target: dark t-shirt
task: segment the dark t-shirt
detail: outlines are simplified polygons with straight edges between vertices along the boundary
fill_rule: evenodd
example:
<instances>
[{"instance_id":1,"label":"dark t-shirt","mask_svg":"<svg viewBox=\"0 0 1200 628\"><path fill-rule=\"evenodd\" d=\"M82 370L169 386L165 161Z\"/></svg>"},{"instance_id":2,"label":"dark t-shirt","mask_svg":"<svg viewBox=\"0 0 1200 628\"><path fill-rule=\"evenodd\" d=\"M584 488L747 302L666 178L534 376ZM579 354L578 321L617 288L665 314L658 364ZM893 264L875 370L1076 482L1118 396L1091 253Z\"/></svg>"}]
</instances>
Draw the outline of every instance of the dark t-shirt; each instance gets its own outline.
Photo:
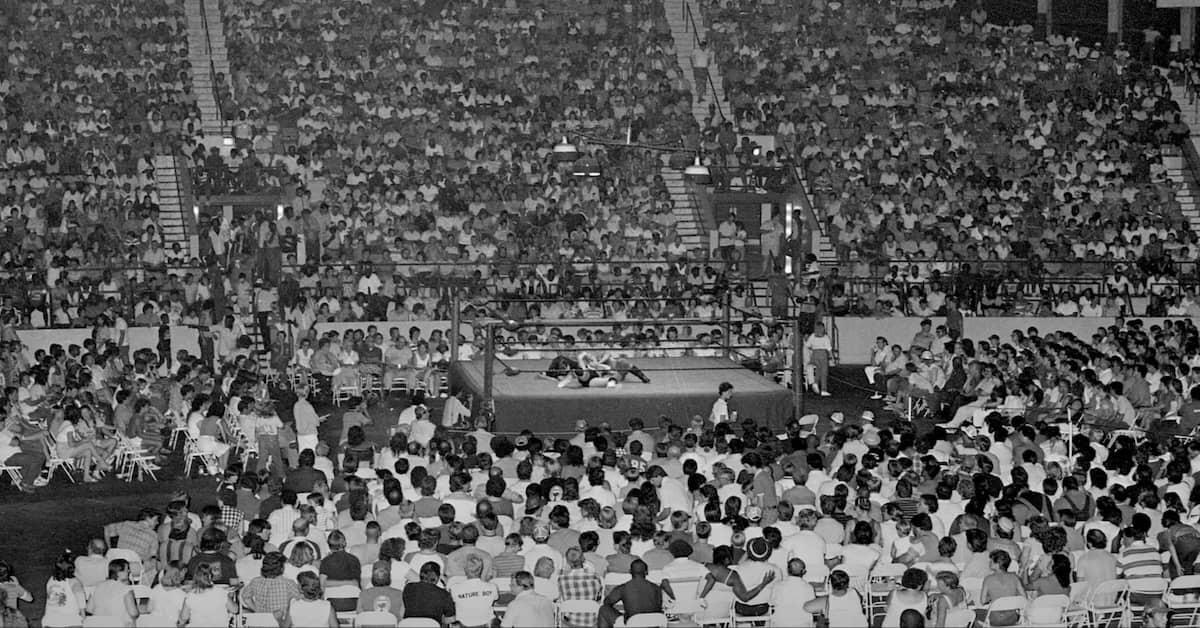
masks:
<instances>
[{"instance_id":1,"label":"dark t-shirt","mask_svg":"<svg viewBox=\"0 0 1200 628\"><path fill-rule=\"evenodd\" d=\"M327 481L328 479L323 472L311 467L303 467L294 470L288 473L285 482L284 487L298 493L307 493L312 492L314 484L318 481Z\"/></svg>"},{"instance_id":2,"label":"dark t-shirt","mask_svg":"<svg viewBox=\"0 0 1200 628\"><path fill-rule=\"evenodd\" d=\"M420 617L432 619L441 622L443 618L452 616L456 613L453 598L449 592L435 585L424 582L414 582L408 584L403 591L404 618Z\"/></svg>"},{"instance_id":3,"label":"dark t-shirt","mask_svg":"<svg viewBox=\"0 0 1200 628\"><path fill-rule=\"evenodd\" d=\"M662 611L662 590L659 585L654 584L643 578L635 578L617 587L606 597L605 604L614 605L618 601L623 602L623 612L626 619L635 615L643 613L657 613Z\"/></svg>"},{"instance_id":4,"label":"dark t-shirt","mask_svg":"<svg viewBox=\"0 0 1200 628\"><path fill-rule=\"evenodd\" d=\"M206 563L211 565L213 584L230 584L230 578L236 578L236 563L226 555L217 553L200 553L193 557L187 565L187 577L190 581L194 576L198 566Z\"/></svg>"},{"instance_id":5,"label":"dark t-shirt","mask_svg":"<svg viewBox=\"0 0 1200 628\"><path fill-rule=\"evenodd\" d=\"M1181 405L1179 409L1180 421L1180 433L1187 434L1200 425L1200 402L1192 401L1189 400Z\"/></svg>"},{"instance_id":6,"label":"dark t-shirt","mask_svg":"<svg viewBox=\"0 0 1200 628\"><path fill-rule=\"evenodd\" d=\"M361 576L361 565L359 559L345 551L334 551L321 561L320 574L325 576L330 580L348 580L357 582Z\"/></svg>"}]
</instances>

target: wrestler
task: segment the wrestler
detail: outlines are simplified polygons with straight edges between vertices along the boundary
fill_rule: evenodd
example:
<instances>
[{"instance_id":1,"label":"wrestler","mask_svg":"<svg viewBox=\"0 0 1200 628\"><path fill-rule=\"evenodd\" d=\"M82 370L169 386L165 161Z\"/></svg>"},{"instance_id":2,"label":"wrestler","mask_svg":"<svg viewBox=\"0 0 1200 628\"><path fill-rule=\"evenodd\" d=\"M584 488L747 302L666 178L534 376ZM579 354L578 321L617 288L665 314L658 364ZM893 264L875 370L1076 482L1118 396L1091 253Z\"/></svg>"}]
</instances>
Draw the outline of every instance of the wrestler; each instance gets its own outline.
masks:
<instances>
[{"instance_id":1,"label":"wrestler","mask_svg":"<svg viewBox=\"0 0 1200 628\"><path fill-rule=\"evenodd\" d=\"M537 373L537 378L559 382L568 377L581 371L580 364L561 352L556 357L552 359L549 366L546 371Z\"/></svg>"},{"instance_id":2,"label":"wrestler","mask_svg":"<svg viewBox=\"0 0 1200 628\"><path fill-rule=\"evenodd\" d=\"M632 374L644 383L650 383L650 379L644 372L625 356L620 353L611 353L607 352L597 359L598 363L605 365L612 371L616 372L616 381L623 382L628 374Z\"/></svg>"}]
</instances>

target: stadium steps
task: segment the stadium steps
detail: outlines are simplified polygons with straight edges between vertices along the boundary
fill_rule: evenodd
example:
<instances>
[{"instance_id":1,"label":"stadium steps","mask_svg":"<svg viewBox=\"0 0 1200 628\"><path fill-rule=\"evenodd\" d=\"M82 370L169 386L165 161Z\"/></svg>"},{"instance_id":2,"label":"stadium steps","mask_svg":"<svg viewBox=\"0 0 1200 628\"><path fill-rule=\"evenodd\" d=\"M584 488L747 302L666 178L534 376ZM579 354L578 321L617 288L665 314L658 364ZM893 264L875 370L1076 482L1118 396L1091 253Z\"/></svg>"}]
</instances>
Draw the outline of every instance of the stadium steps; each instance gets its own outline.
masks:
<instances>
[{"instance_id":1,"label":"stadium steps","mask_svg":"<svg viewBox=\"0 0 1200 628\"><path fill-rule=\"evenodd\" d=\"M184 173L176 157L169 155L156 155L154 159L155 179L159 197L159 222L162 232L165 250L171 250L177 242L183 251L187 251L190 257L198 256L198 238L196 233L189 233L186 213L187 205L181 178Z\"/></svg>"},{"instance_id":2,"label":"stadium steps","mask_svg":"<svg viewBox=\"0 0 1200 628\"><path fill-rule=\"evenodd\" d=\"M684 245L690 250L700 249L709 250L708 237L700 220L699 207L689 184L684 178L682 171L665 168L661 172L664 182L673 204L673 213L676 219L676 232L680 237Z\"/></svg>"},{"instance_id":3,"label":"stadium steps","mask_svg":"<svg viewBox=\"0 0 1200 628\"><path fill-rule=\"evenodd\" d=\"M1200 233L1200 187L1193 172L1186 168L1186 163L1182 160L1169 160L1165 160L1168 177L1177 184L1176 199L1180 204L1181 212L1187 220L1192 231ZM1190 139L1200 151L1200 139L1194 136Z\"/></svg>"},{"instance_id":4,"label":"stadium steps","mask_svg":"<svg viewBox=\"0 0 1200 628\"><path fill-rule=\"evenodd\" d=\"M217 80L229 84L229 65L223 30L223 23L218 3L214 0L185 0L185 11L189 53L189 61L193 69L192 80L205 135L223 135L225 126L217 95Z\"/></svg>"},{"instance_id":5,"label":"stadium steps","mask_svg":"<svg viewBox=\"0 0 1200 628\"><path fill-rule=\"evenodd\" d=\"M689 83L694 83L694 71L691 64L691 55L696 46L696 37L692 30L693 22L701 40L706 39L706 28L698 4L690 3L685 0L663 0L664 9L670 26L679 65ZM702 128L708 126L710 106L719 103L719 110L732 119L732 111L724 89L722 76L714 55L710 55L710 59L708 68L715 87L705 90L705 97L701 99L693 98L692 111L694 117ZM684 7L690 4L691 20ZM693 95L698 87L693 85Z\"/></svg>"}]
</instances>

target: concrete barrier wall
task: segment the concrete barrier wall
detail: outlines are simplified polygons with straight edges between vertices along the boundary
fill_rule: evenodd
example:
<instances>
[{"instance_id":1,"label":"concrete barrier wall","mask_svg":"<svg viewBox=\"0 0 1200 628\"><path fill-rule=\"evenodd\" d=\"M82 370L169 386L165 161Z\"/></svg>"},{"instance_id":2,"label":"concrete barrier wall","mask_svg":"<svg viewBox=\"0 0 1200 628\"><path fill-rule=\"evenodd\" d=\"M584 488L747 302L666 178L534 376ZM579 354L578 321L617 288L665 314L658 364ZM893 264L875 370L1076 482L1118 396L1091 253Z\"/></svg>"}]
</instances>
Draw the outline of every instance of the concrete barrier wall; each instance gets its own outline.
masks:
<instances>
[{"instance_id":1,"label":"concrete barrier wall","mask_svg":"<svg viewBox=\"0 0 1200 628\"><path fill-rule=\"evenodd\" d=\"M883 335L890 344L908 345L919 328L921 317L867 318L840 317L831 322L837 326L841 362L847 364L869 364L875 338ZM964 334L975 341L996 335L1006 342L1012 331L1035 327L1042 333L1066 331L1082 337L1089 337L1099 328L1112 325L1116 319L1109 317L1084 318L1074 317L967 317L964 322ZM51 344L80 345L93 334L91 328L17 330L24 345L27 358L31 360L36 349L48 350ZM405 336L413 326L421 329L422 336L427 338L434 329L449 330L451 321L414 321L394 322L373 322L317 323L318 334L333 331L343 334L348 330L365 330L373 325L387 337L390 327L398 327ZM198 331L192 327L172 326L171 331L172 352L183 350L199 355ZM158 327L132 327L127 330L131 352L146 348L157 350ZM562 325L564 333L573 334L578 328L607 329L612 323L603 319L582 320L573 319L560 321L542 321L537 323L547 328ZM720 325L692 325L693 335L720 328ZM1147 327L1171 319L1155 318L1142 318ZM464 323L459 326L468 339L472 334L471 325ZM931 317L935 327L945 323L944 317Z\"/></svg>"},{"instance_id":2,"label":"concrete barrier wall","mask_svg":"<svg viewBox=\"0 0 1200 628\"><path fill-rule=\"evenodd\" d=\"M39 349L48 350L52 344L58 344L65 348L73 344L82 346L85 340L92 337L93 330L89 328L57 328L53 329L28 329L16 331L25 347L24 352L27 359L32 360L35 351ZM158 338L158 327L130 327L127 332L131 353L148 348L157 352ZM171 333L172 353L183 349L194 355L199 355L198 330L190 327L172 326Z\"/></svg>"}]
</instances>

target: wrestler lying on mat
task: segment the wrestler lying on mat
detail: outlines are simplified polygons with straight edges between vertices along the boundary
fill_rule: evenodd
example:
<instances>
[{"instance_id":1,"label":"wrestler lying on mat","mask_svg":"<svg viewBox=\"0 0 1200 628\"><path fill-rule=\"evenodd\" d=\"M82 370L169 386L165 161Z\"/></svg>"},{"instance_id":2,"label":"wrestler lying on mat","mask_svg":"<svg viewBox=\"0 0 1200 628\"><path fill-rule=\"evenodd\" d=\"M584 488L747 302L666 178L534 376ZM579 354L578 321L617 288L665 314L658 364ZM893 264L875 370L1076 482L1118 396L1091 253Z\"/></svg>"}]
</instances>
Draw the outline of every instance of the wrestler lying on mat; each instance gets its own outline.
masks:
<instances>
[{"instance_id":1,"label":"wrestler lying on mat","mask_svg":"<svg viewBox=\"0 0 1200 628\"><path fill-rule=\"evenodd\" d=\"M552 360L548 369L543 373L539 373L539 377L557 381L560 387L615 387L624 381L627 375L632 374L644 383L650 383L649 379L642 370L626 358L605 353L598 358L586 352L580 352L576 361L565 355L559 355Z\"/></svg>"}]
</instances>

